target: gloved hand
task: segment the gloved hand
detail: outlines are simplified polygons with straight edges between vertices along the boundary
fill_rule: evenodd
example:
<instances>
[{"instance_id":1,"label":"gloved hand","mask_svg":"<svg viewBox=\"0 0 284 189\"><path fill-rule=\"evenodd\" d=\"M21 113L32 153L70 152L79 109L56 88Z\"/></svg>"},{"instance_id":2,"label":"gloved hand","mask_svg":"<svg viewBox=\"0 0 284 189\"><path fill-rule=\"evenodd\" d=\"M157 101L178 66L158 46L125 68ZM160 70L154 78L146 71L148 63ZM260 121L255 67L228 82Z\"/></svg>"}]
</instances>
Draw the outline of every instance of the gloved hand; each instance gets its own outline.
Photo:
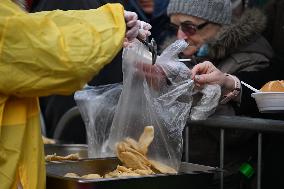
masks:
<instances>
[{"instance_id":1,"label":"gloved hand","mask_svg":"<svg viewBox=\"0 0 284 189\"><path fill-rule=\"evenodd\" d=\"M140 28L138 34L138 35L141 39L146 40L147 37L151 35L151 32L149 31L152 27L151 25L143 21L138 20L140 23Z\"/></svg>"},{"instance_id":2,"label":"gloved hand","mask_svg":"<svg viewBox=\"0 0 284 189\"><path fill-rule=\"evenodd\" d=\"M151 34L149 30L151 29L151 25L145 22L138 20L138 17L136 13L135 12L125 11L124 12L124 13L126 24L127 29L124 42L124 46L126 46L138 36L144 39Z\"/></svg>"}]
</instances>

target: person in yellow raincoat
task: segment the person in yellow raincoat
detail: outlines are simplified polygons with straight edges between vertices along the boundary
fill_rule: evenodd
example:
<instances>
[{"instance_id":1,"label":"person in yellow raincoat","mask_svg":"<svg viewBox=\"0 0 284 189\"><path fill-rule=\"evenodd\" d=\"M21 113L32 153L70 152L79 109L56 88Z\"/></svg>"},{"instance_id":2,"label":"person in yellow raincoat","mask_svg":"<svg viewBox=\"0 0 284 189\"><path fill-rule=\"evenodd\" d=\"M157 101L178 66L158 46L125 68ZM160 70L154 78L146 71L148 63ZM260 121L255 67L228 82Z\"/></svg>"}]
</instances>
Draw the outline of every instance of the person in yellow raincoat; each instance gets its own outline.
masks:
<instances>
[{"instance_id":1,"label":"person in yellow raincoat","mask_svg":"<svg viewBox=\"0 0 284 189\"><path fill-rule=\"evenodd\" d=\"M124 42L130 41L138 35L138 29L139 21L136 14L124 11L120 4L108 4L95 10L69 11L57 11L28 14L22 10L10 0L1 0L0 7L0 189L17 188L20 184L23 189L40 189L45 188L45 167L43 147L40 128L38 96L54 94L69 94L81 88L118 53ZM126 33L126 24L129 29Z\"/></svg>"}]
</instances>

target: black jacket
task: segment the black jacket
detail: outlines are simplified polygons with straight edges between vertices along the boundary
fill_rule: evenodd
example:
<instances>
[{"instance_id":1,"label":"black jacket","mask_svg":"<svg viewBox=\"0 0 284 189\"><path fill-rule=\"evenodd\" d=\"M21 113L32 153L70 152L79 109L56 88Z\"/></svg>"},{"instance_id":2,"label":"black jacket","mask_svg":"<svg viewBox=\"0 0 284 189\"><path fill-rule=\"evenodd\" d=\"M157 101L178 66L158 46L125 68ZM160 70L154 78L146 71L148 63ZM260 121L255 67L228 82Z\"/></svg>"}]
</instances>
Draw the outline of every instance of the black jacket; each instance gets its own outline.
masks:
<instances>
[{"instance_id":1,"label":"black jacket","mask_svg":"<svg viewBox=\"0 0 284 189\"><path fill-rule=\"evenodd\" d=\"M125 6L125 10L133 11L137 13L139 19L146 22L151 24L152 26L150 39L154 38L157 43L159 53L161 53L162 47L161 47L163 44L166 38L170 37L175 35L175 31L170 26L170 20L168 16L167 15L167 6L169 2L169 0L154 0L154 12L150 15L146 14L139 5L138 0L129 0Z\"/></svg>"},{"instance_id":2,"label":"black jacket","mask_svg":"<svg viewBox=\"0 0 284 189\"><path fill-rule=\"evenodd\" d=\"M111 3L111 2L116 3L121 3L122 5L123 1L121 0L76 0L61 0L57 1L51 0L34 0L31 12L47 11L56 10L54 9L67 10L80 10L80 9L84 10L89 9L93 9L97 8L102 5L108 2Z\"/></svg>"}]
</instances>

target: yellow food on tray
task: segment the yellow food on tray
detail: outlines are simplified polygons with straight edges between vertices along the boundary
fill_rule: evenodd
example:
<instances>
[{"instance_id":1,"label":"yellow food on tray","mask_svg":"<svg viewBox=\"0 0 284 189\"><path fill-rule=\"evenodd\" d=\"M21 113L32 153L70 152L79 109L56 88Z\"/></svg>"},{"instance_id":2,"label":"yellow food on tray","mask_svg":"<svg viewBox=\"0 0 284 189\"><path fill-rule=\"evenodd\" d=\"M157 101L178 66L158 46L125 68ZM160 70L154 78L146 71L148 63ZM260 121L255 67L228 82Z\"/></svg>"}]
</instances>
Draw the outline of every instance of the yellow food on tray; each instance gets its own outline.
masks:
<instances>
[{"instance_id":1,"label":"yellow food on tray","mask_svg":"<svg viewBox=\"0 0 284 189\"><path fill-rule=\"evenodd\" d=\"M78 174L74 173L67 173L63 176L65 177L76 178L80 178L80 176Z\"/></svg>"},{"instance_id":2,"label":"yellow food on tray","mask_svg":"<svg viewBox=\"0 0 284 189\"><path fill-rule=\"evenodd\" d=\"M55 152L54 154L50 155L46 155L45 158L46 161L57 161L70 160L74 160L72 161L76 160L79 160L80 158L78 153L72 154L70 154L66 156L57 156Z\"/></svg>"},{"instance_id":3,"label":"yellow food on tray","mask_svg":"<svg viewBox=\"0 0 284 189\"><path fill-rule=\"evenodd\" d=\"M148 150L149 145L151 144L154 138L154 127L152 126L146 126L143 132L140 137L138 142L133 139L128 137L123 141L119 142L116 146L117 156L120 160L127 168L131 168L135 170L137 169L140 170L149 171L150 174L160 173L164 173L165 174L169 173L173 174L178 172L176 170L160 162L154 161L155 160L150 160L146 157Z\"/></svg>"},{"instance_id":4,"label":"yellow food on tray","mask_svg":"<svg viewBox=\"0 0 284 189\"><path fill-rule=\"evenodd\" d=\"M89 174L81 176L81 178L86 179L94 179L103 178L98 174Z\"/></svg>"},{"instance_id":5,"label":"yellow food on tray","mask_svg":"<svg viewBox=\"0 0 284 189\"><path fill-rule=\"evenodd\" d=\"M116 169L102 176L98 174L91 174L85 175L80 177L80 176L74 173L68 173L64 176L67 177L85 179L109 178L119 177L138 176L142 176L154 174L159 173L170 174L174 174L178 172L176 170L160 162L148 159L146 155L147 155L149 145L151 144L154 138L154 126L146 126L138 141L128 137L121 141L116 144L116 152L119 159L123 164L124 166L118 165Z\"/></svg>"}]
</instances>

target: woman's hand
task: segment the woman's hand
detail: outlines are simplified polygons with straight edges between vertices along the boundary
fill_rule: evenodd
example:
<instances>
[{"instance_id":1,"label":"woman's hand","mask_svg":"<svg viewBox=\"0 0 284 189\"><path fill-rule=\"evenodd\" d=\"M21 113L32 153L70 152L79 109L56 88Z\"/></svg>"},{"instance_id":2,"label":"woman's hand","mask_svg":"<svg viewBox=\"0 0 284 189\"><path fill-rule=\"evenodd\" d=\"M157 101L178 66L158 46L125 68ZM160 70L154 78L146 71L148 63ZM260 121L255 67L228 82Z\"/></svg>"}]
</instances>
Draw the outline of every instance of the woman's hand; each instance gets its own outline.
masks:
<instances>
[{"instance_id":1,"label":"woman's hand","mask_svg":"<svg viewBox=\"0 0 284 189\"><path fill-rule=\"evenodd\" d=\"M227 77L227 74L222 72L214 66L211 62L207 61L204 62L199 64L198 64L193 67L191 71L191 79L194 80L195 84L199 87L204 85L207 84L218 84L226 90L230 90L234 89L235 82L234 81L231 77Z\"/></svg>"}]
</instances>

